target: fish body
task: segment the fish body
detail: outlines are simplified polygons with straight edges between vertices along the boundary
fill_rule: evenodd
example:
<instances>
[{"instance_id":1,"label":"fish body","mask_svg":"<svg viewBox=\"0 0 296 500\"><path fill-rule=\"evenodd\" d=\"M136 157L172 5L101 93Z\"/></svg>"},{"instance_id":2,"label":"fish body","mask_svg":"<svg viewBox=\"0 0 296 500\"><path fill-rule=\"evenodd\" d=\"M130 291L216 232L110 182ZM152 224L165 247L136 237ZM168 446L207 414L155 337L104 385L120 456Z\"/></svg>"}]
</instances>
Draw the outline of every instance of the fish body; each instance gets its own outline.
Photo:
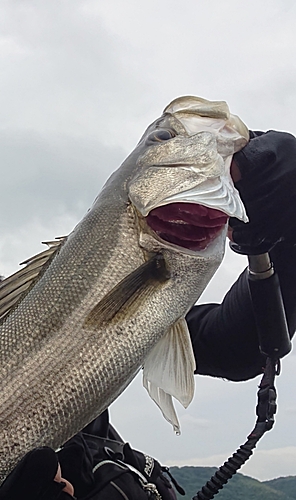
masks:
<instances>
[{"instance_id":1,"label":"fish body","mask_svg":"<svg viewBox=\"0 0 296 500\"><path fill-rule=\"evenodd\" d=\"M136 148L106 183L90 210L69 236L49 245L50 251L28 261L25 269L0 284L0 315L3 304L0 324L0 364L1 386L0 421L0 478L1 482L25 453L36 446L46 445L56 449L107 408L128 385L140 368L144 366L144 384L169 421L179 430L171 399L174 394L186 407L193 395L194 358L184 317L207 285L223 258L227 221L230 215L246 220L244 209L231 181L229 171L232 154L247 143L248 133L242 122L230 115L226 104L207 101L193 97L184 97L176 100L167 107L163 115L148 128Z\"/></svg>"}]
</instances>

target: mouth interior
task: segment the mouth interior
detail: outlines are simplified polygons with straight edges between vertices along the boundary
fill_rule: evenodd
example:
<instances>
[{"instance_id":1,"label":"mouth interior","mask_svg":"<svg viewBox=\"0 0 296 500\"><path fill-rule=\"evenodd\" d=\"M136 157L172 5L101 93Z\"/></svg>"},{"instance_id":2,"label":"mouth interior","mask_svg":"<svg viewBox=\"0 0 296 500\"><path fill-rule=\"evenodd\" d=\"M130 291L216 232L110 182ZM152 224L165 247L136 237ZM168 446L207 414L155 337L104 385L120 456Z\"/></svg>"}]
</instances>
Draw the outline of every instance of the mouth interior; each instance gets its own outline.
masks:
<instances>
[{"instance_id":1,"label":"mouth interior","mask_svg":"<svg viewBox=\"0 0 296 500\"><path fill-rule=\"evenodd\" d=\"M147 224L161 239L187 249L194 250L204 250L221 232L228 220L228 216L224 213L218 210L209 208L202 205L190 203L174 203L156 208L151 211L146 218Z\"/></svg>"}]
</instances>

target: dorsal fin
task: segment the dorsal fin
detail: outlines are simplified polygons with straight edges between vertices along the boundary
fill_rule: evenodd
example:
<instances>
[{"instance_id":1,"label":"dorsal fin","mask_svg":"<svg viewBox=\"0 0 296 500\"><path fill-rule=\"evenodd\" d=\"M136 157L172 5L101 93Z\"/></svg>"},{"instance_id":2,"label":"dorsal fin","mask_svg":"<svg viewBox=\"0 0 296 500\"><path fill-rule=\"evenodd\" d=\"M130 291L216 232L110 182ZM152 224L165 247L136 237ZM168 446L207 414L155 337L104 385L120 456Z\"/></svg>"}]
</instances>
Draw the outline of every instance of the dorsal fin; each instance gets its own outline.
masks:
<instances>
[{"instance_id":1,"label":"dorsal fin","mask_svg":"<svg viewBox=\"0 0 296 500\"><path fill-rule=\"evenodd\" d=\"M7 316L15 305L19 303L21 299L25 296L41 275L48 264L54 255L68 237L58 237L53 241L41 242L49 247L46 250L37 254L19 264L26 266L0 282L0 320Z\"/></svg>"}]
</instances>

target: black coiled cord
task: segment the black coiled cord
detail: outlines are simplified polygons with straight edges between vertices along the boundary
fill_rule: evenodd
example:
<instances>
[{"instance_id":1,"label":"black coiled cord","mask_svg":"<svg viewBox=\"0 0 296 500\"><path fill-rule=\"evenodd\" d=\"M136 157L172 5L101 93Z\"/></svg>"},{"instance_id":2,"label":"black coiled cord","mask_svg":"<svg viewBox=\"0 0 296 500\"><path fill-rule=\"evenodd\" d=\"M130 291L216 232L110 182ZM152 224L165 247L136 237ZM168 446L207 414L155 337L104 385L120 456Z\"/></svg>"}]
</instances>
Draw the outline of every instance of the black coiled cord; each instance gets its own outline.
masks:
<instances>
[{"instance_id":1,"label":"black coiled cord","mask_svg":"<svg viewBox=\"0 0 296 500\"><path fill-rule=\"evenodd\" d=\"M274 385L274 376L279 374L279 361L267 357L266 366L263 377L259 386L258 397L258 403L256 409L257 420L254 429L248 437L246 443L241 446L217 471L211 478L193 498L193 500L212 500L213 498L233 476L240 468L251 456L256 445L265 432L271 429L274 423L274 415L276 411L276 391Z\"/></svg>"}]
</instances>

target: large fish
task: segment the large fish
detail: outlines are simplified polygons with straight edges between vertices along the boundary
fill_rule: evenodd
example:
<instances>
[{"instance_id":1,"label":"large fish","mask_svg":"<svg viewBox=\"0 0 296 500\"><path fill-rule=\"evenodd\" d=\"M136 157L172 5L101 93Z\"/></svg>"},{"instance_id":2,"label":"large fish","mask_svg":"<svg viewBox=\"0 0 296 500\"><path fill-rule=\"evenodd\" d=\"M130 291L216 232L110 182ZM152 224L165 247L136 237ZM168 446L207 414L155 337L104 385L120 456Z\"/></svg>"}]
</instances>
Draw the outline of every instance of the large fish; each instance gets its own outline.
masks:
<instances>
[{"instance_id":1,"label":"large fish","mask_svg":"<svg viewBox=\"0 0 296 500\"><path fill-rule=\"evenodd\" d=\"M0 289L0 370L1 388L0 411L0 481L4 478L26 452L37 446L46 445L56 449L109 406L131 381L140 368L144 365L144 385L178 433L179 426L172 402L175 395L186 407L192 398L194 387L193 373L195 368L190 340L184 316L196 301L221 262L224 250L227 220L231 216L247 221L243 205L232 183L229 170L233 153L242 148L248 141L248 130L238 118L230 114L226 102L212 102L189 96L177 98L166 108L162 116L149 126L133 152L109 179L87 214L68 237L48 243L49 249L27 261L24 268L2 282Z\"/></svg>"}]
</instances>

